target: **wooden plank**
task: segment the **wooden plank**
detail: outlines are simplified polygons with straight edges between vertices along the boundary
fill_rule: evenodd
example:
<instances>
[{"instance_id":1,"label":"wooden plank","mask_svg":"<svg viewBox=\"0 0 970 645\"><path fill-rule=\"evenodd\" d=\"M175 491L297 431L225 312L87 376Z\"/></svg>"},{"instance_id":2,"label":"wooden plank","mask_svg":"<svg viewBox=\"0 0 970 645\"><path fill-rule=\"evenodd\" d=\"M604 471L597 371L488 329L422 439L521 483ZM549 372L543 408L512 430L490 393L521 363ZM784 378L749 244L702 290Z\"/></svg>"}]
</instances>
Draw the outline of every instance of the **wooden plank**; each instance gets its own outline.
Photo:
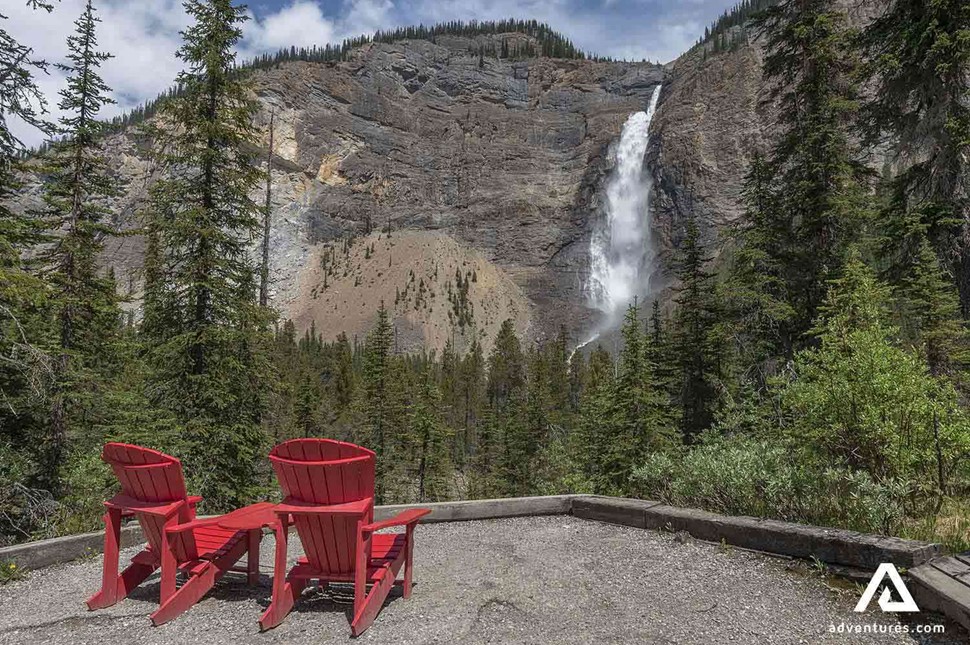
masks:
<instances>
[{"instance_id":1,"label":"wooden plank","mask_svg":"<svg viewBox=\"0 0 970 645\"><path fill-rule=\"evenodd\" d=\"M931 565L927 564L910 569L908 573L910 579L908 587L921 611L935 611L943 614L970 630L970 587L959 582Z\"/></svg>"},{"instance_id":2,"label":"wooden plank","mask_svg":"<svg viewBox=\"0 0 970 645\"><path fill-rule=\"evenodd\" d=\"M327 480L327 488L331 497L329 504L338 504L354 500L344 498L343 485L341 478L342 474L338 468L326 468L325 472Z\"/></svg>"},{"instance_id":3,"label":"wooden plank","mask_svg":"<svg viewBox=\"0 0 970 645\"><path fill-rule=\"evenodd\" d=\"M337 555L335 546L330 538L332 518L318 515L310 516L310 521L308 525L311 530L311 539L313 543L313 550L317 555L316 559L320 564L321 569L329 571L338 570Z\"/></svg>"},{"instance_id":4,"label":"wooden plank","mask_svg":"<svg viewBox=\"0 0 970 645\"><path fill-rule=\"evenodd\" d=\"M957 560L966 564L970 567L970 553L964 553L962 554L958 554L954 556Z\"/></svg>"},{"instance_id":5,"label":"wooden plank","mask_svg":"<svg viewBox=\"0 0 970 645\"><path fill-rule=\"evenodd\" d=\"M967 583L961 577L970 574L970 566L963 562L955 558L950 557L936 558L930 562L931 566L948 575L961 581Z\"/></svg>"}]
</instances>

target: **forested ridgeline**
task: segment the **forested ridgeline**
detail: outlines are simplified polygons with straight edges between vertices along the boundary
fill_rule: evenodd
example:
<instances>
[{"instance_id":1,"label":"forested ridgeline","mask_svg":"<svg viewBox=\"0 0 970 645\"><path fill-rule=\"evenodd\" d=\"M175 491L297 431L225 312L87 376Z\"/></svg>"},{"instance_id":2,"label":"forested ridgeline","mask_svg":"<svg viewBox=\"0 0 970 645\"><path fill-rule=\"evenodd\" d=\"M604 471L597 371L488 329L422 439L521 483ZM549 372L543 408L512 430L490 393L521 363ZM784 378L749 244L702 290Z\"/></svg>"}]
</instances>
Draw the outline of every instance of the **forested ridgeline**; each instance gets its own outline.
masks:
<instances>
[{"instance_id":1,"label":"forested ridgeline","mask_svg":"<svg viewBox=\"0 0 970 645\"><path fill-rule=\"evenodd\" d=\"M469 45L468 55L478 57L480 61L485 57L512 60L523 60L540 57L604 61L612 59L588 54L575 46L569 39L546 24L533 20L506 19L495 21L450 21L429 26L421 25L404 27L346 39L339 43L327 43L319 46L283 48L272 54L263 54L239 63L238 70L244 74L252 70L269 69L291 62L333 63L347 60L353 51L370 43L392 43L403 40L422 40L434 43L440 38L449 36L473 39L483 36L493 36L476 46ZM160 103L181 93L181 87L175 86L153 99L111 120L111 129L120 130L141 123L155 115ZM527 39L515 38L514 35L525 35Z\"/></svg>"},{"instance_id":2,"label":"forested ridgeline","mask_svg":"<svg viewBox=\"0 0 970 645\"><path fill-rule=\"evenodd\" d=\"M970 6L961 0L925 2L897 0L862 33L854 32L836 2L789 0L770 7L757 18L767 37L765 73L781 106L777 142L752 162L744 188L745 218L712 245L702 245L696 222L687 221L675 266L677 291L670 303L633 303L627 314L619 347L573 353L575 329L535 345L521 341L508 322L487 352L477 344L459 355L451 345L440 355L403 355L395 349L393 323L382 306L368 337L324 343L314 328L302 335L258 300L263 272L252 249L266 237L267 211L251 197L260 194L266 173L253 155L255 102L232 54L245 13L228 0L189 0L178 94L158 105L160 119L147 124L159 177L141 216L147 241L142 317L123 316L114 280L96 261L116 218L103 205L117 188L99 147L105 125L96 119L111 93L100 78L96 10L90 1L70 39L69 83L60 96L65 118L48 124L34 81L43 64L5 32L0 32L0 424L0 532L6 542L94 529L114 483L98 456L105 440L120 440L155 447L182 458L193 492L206 496L203 512L218 512L276 493L265 455L274 443L291 437L325 436L352 440L377 450L380 503L569 492L639 495L680 505L942 540L957 549L970 543L967 488L970 484L966 317L970 314L970 231L968 225ZM29 213L13 209L22 147L6 126L12 115L44 129L59 140L44 154L45 206ZM877 176L865 164L865 151L878 142L901 151L894 170ZM860 100L860 83L876 88L873 100Z\"/></svg>"}]
</instances>

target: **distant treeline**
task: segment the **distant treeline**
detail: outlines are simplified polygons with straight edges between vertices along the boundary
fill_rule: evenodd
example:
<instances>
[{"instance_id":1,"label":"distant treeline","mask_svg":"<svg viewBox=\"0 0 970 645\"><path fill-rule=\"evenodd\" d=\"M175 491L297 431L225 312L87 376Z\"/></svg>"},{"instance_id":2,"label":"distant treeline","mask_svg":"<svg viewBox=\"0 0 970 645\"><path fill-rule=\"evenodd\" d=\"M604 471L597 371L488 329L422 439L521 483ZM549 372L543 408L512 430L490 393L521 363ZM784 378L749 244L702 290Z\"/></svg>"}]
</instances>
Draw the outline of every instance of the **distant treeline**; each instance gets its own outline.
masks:
<instances>
[{"instance_id":1,"label":"distant treeline","mask_svg":"<svg viewBox=\"0 0 970 645\"><path fill-rule=\"evenodd\" d=\"M351 51L371 42L390 43L402 40L426 40L434 43L439 36L469 37L515 33L525 34L534 39L534 43L509 43L505 38L499 46L470 47L469 53L473 55L512 59L543 57L603 61L610 61L610 58L591 55L576 47L568 38L545 23L534 20L507 19L498 21L453 21L427 26L422 24L377 32L371 36L364 35L347 39L338 44L328 43L322 46L284 48L272 54L263 54L240 65L240 70L270 69L284 63L299 61L308 62L335 62L347 60ZM179 95L180 89L173 86L153 99L111 120L110 129L117 131L151 118L156 112L160 102Z\"/></svg>"},{"instance_id":2,"label":"distant treeline","mask_svg":"<svg viewBox=\"0 0 970 645\"><path fill-rule=\"evenodd\" d=\"M743 0L724 13L708 27L706 27L703 37L699 38L696 45L705 45L705 57L708 52L715 53L723 51L734 51L740 46L748 44L749 39L746 24L758 14L771 7L778 4L778 0Z\"/></svg>"}]
</instances>

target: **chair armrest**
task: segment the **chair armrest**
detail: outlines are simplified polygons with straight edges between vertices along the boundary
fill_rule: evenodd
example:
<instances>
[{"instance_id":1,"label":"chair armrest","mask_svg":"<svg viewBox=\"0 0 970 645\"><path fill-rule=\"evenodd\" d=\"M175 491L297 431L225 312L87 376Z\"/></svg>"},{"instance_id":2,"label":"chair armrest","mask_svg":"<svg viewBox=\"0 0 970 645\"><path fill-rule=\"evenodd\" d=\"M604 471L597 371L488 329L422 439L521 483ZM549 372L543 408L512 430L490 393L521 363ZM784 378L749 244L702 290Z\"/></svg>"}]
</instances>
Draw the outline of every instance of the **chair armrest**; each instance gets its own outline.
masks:
<instances>
[{"instance_id":1,"label":"chair armrest","mask_svg":"<svg viewBox=\"0 0 970 645\"><path fill-rule=\"evenodd\" d=\"M163 518L168 518L179 510L185 501L179 500L172 502L145 502L120 494L103 503L106 507L134 513L142 513Z\"/></svg>"},{"instance_id":2,"label":"chair armrest","mask_svg":"<svg viewBox=\"0 0 970 645\"><path fill-rule=\"evenodd\" d=\"M375 531L394 526L403 526L412 524L418 522L420 518L431 513L431 509L419 509L407 510L391 518L368 524L361 527L361 530L366 533Z\"/></svg>"},{"instance_id":3,"label":"chair armrest","mask_svg":"<svg viewBox=\"0 0 970 645\"><path fill-rule=\"evenodd\" d=\"M224 516L216 516L199 519L194 519L183 523L165 527L165 532L173 534L211 525L217 525Z\"/></svg>"},{"instance_id":4,"label":"chair armrest","mask_svg":"<svg viewBox=\"0 0 970 645\"><path fill-rule=\"evenodd\" d=\"M204 498L201 496L188 496L187 498L189 505L193 508L203 501Z\"/></svg>"},{"instance_id":5,"label":"chair armrest","mask_svg":"<svg viewBox=\"0 0 970 645\"><path fill-rule=\"evenodd\" d=\"M304 502L287 497L275 507L275 511L278 515L291 514L318 514L341 515L363 515L373 503L372 498L366 498L352 502L333 505L323 505Z\"/></svg>"}]
</instances>

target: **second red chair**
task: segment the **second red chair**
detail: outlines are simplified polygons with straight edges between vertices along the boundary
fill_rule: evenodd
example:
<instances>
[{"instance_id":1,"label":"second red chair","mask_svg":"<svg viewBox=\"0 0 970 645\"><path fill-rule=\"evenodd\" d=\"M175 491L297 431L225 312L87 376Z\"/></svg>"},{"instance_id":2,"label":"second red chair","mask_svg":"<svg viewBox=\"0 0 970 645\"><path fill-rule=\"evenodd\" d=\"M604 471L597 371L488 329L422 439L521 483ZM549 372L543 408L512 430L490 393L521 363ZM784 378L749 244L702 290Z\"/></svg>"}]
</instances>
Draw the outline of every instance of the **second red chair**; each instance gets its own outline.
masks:
<instances>
[{"instance_id":1,"label":"second red chair","mask_svg":"<svg viewBox=\"0 0 970 645\"><path fill-rule=\"evenodd\" d=\"M277 626L291 610L309 581L317 578L324 585L330 582L347 582L354 584L354 609L351 630L356 637L371 625L393 586L401 583L405 599L411 595L413 532L420 518L429 513L428 509L408 510L391 519L374 522L375 452L352 444L324 439L297 439L278 445L270 452L270 459L285 498L276 509L279 521L276 531L275 570L271 604L259 621L263 630ZM287 534L290 517L294 523L305 553L287 574ZM382 534L376 531L395 526L405 527L404 533ZM396 580L403 567L404 580Z\"/></svg>"}]
</instances>

